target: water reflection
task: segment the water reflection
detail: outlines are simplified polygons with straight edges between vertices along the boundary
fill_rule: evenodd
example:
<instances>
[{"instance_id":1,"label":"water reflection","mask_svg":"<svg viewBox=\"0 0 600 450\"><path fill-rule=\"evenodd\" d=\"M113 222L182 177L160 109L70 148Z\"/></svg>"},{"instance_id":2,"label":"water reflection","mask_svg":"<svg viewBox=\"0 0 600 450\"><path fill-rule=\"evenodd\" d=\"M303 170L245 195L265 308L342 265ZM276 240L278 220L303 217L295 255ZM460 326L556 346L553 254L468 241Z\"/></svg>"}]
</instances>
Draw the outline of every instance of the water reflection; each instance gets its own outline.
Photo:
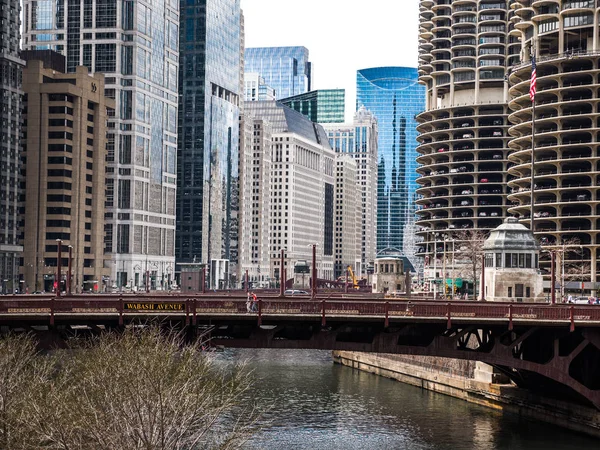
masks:
<instances>
[{"instance_id":1,"label":"water reflection","mask_svg":"<svg viewBox=\"0 0 600 450\"><path fill-rule=\"evenodd\" d=\"M594 448L598 444L596 440L551 426L530 421L403 384L332 363L330 352L308 350L229 350L218 357L228 359L248 359L258 381L251 395L262 405L272 405L264 418L270 423L245 445L245 449L417 449L559 449Z\"/></svg>"}]
</instances>

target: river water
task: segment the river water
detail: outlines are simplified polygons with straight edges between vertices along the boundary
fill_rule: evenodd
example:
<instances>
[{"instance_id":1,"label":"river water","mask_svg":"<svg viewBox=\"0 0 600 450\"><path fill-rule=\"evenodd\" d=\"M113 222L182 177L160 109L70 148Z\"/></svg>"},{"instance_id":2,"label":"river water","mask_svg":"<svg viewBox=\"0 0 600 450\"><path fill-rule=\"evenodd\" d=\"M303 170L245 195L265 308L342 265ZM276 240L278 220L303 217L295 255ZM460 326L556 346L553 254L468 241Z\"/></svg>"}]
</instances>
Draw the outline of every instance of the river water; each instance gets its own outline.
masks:
<instances>
[{"instance_id":1,"label":"river water","mask_svg":"<svg viewBox=\"0 0 600 450\"><path fill-rule=\"evenodd\" d=\"M466 402L332 363L331 352L307 350L226 350L222 357L233 360L248 360L257 381L252 394L259 404L271 407L263 418L267 424L245 445L244 449L358 449L362 450L377 449L508 449L512 450L585 449L600 448L598 440L556 427L470 404Z\"/></svg>"}]
</instances>

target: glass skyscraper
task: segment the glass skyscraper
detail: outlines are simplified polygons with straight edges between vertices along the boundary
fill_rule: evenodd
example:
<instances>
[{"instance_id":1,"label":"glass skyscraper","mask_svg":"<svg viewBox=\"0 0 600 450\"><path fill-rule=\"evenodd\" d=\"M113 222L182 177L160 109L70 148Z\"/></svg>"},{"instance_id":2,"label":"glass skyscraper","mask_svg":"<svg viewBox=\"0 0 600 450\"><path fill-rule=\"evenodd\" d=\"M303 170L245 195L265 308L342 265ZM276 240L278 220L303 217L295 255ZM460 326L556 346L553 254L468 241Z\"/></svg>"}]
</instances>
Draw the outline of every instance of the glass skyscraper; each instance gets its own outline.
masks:
<instances>
[{"instance_id":1,"label":"glass skyscraper","mask_svg":"<svg viewBox=\"0 0 600 450\"><path fill-rule=\"evenodd\" d=\"M266 84L275 89L276 99L281 99L305 93L311 90L312 78L312 65L309 61L309 51L304 47L281 47L249 48L245 49L245 72L255 72L264 78Z\"/></svg>"},{"instance_id":2,"label":"glass skyscraper","mask_svg":"<svg viewBox=\"0 0 600 450\"><path fill-rule=\"evenodd\" d=\"M180 82L179 117L177 224L176 257L178 263L202 262L209 263L213 260L224 259L231 261L230 270L234 272L237 261L237 210L239 201L238 174L240 98L243 87L240 71L242 63L241 9L239 0L190 0L181 4L180 56L179 77ZM223 281L226 286L232 278Z\"/></svg>"},{"instance_id":3,"label":"glass skyscraper","mask_svg":"<svg viewBox=\"0 0 600 450\"><path fill-rule=\"evenodd\" d=\"M67 72L73 73L78 65L87 66L92 73L100 72L105 74L105 96L115 99L116 109L109 114L106 154L106 192L92 192L98 196L105 196L106 219L104 252L112 255L111 280L127 280L127 284L139 287L167 288L174 272L177 127L177 70L179 58L179 0L149 0L142 2L126 0L24 0L23 48L28 49L52 49L66 56ZM94 177L105 174L94 173Z\"/></svg>"},{"instance_id":4,"label":"glass skyscraper","mask_svg":"<svg viewBox=\"0 0 600 450\"><path fill-rule=\"evenodd\" d=\"M378 178L377 201L377 251L392 248L405 252L404 233L406 226L414 223L415 202L417 185L416 180L417 136L415 115L423 111L425 106L425 87L418 84L417 68L395 67L380 67L358 70L357 75L357 92L356 107L364 106L376 116L378 123Z\"/></svg>"},{"instance_id":5,"label":"glass skyscraper","mask_svg":"<svg viewBox=\"0 0 600 450\"><path fill-rule=\"evenodd\" d=\"M319 123L343 123L345 119L345 89L324 89L322 90L316 90L286 98L280 100L283 104L301 113L314 122Z\"/></svg>"},{"instance_id":6,"label":"glass skyscraper","mask_svg":"<svg viewBox=\"0 0 600 450\"><path fill-rule=\"evenodd\" d=\"M20 157L21 115L22 103L21 76L24 63L19 57L20 23L20 7L19 0L3 1L0 11L1 24L0 31L0 104L2 119L0 146L0 278L2 293L14 292L18 287L18 270L19 258L23 249L19 240L19 211L18 204L21 191L20 186Z\"/></svg>"}]
</instances>

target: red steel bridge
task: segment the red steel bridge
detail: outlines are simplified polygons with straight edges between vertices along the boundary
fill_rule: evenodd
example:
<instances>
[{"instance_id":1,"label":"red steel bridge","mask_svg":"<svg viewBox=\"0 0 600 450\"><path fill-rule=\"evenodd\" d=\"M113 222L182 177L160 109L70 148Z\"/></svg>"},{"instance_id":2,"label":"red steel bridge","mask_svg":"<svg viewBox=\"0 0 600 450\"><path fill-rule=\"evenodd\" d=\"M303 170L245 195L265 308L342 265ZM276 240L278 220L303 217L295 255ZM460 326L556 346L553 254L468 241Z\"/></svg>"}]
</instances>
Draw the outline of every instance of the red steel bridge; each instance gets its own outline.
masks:
<instances>
[{"instance_id":1,"label":"red steel bridge","mask_svg":"<svg viewBox=\"0 0 600 450\"><path fill-rule=\"evenodd\" d=\"M517 385L534 391L593 405L600 409L600 306L587 305L468 302L449 302L415 299L385 299L357 295L346 298L274 297L263 296L255 303L256 311L248 312L245 296L211 294L197 295L157 295L149 294L95 295L91 294L60 297L33 295L0 297L0 330L31 331L40 335L41 342L56 343L74 334L95 333L157 319L163 324L185 330L191 338L200 335L214 344L230 347L326 349L446 357L481 361L491 365L509 376Z\"/></svg>"}]
</instances>

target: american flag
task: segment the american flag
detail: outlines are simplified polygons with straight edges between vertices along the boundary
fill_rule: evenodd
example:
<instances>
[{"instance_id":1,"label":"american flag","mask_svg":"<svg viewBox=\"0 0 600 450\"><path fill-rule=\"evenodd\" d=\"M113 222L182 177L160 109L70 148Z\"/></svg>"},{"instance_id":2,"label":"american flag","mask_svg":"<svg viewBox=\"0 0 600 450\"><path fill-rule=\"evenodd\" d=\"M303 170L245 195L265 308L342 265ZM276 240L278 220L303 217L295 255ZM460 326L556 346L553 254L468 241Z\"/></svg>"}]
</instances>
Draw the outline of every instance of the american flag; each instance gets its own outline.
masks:
<instances>
[{"instance_id":1,"label":"american flag","mask_svg":"<svg viewBox=\"0 0 600 450\"><path fill-rule=\"evenodd\" d=\"M529 93L530 97L530 99L532 102L535 100L536 90L537 79L536 68L535 56L532 56L531 74L530 87Z\"/></svg>"}]
</instances>

